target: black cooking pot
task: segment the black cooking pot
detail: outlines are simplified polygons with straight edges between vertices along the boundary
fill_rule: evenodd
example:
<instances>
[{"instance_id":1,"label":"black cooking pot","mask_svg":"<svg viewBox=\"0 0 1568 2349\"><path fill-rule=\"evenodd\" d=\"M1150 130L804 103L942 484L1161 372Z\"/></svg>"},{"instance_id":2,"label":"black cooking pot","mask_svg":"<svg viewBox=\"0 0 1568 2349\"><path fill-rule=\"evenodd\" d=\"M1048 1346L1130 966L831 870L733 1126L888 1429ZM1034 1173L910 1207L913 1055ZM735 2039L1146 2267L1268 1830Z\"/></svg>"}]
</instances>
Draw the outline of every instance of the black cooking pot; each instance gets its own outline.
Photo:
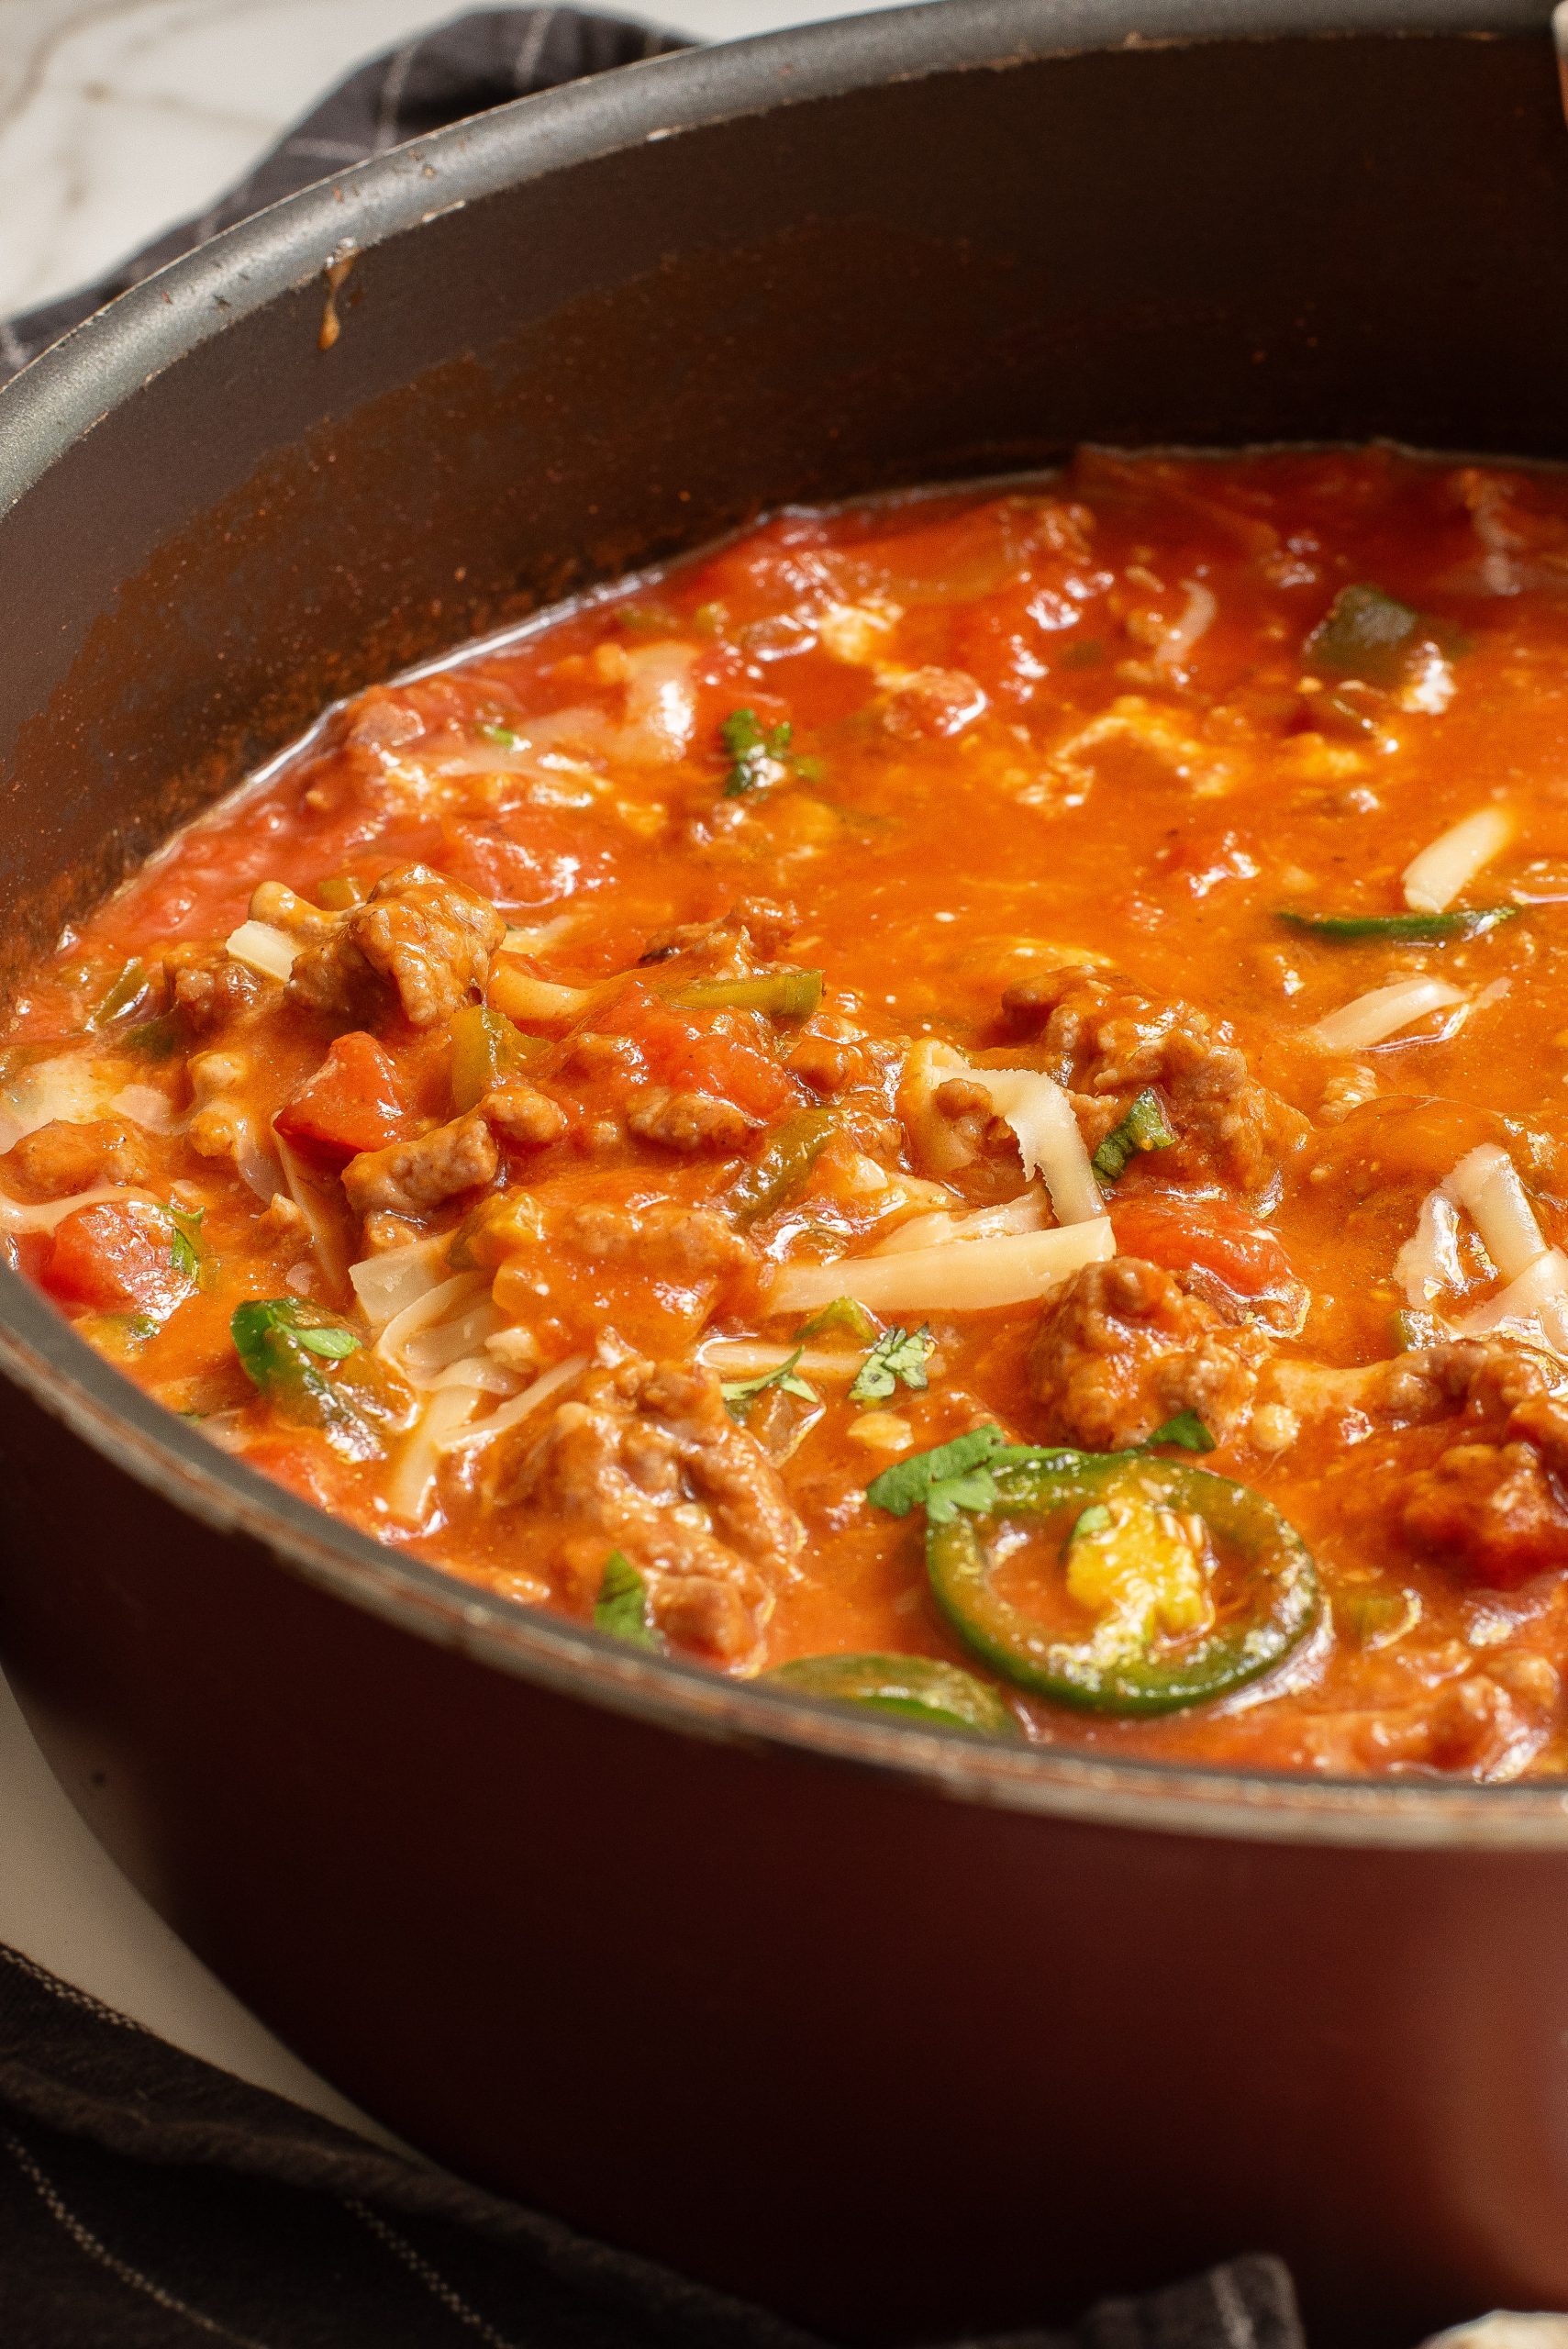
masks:
<instances>
[{"instance_id":1,"label":"black cooking pot","mask_svg":"<svg viewBox=\"0 0 1568 2349\"><path fill-rule=\"evenodd\" d=\"M34 1726L88 1819L179 1930L306 2057L411 2139L478 2178L829 2327L877 2338L1051 2316L1251 2245L1287 2254L1326 2343L1392 2343L1489 2300L1568 2305L1568 1797L1561 1788L1287 1779L993 1748L729 1683L457 1584L314 1513L137 1394L17 1278L0 1271L4 1653ZM1048 462L1073 444L1363 439L1562 457L1568 443L1568 152L1542 6L1268 6L1268 0L958 0L632 68L411 145L267 213L129 294L0 395L0 906L9 972L211 796L347 691L594 579L703 541L778 502Z\"/></svg>"}]
</instances>

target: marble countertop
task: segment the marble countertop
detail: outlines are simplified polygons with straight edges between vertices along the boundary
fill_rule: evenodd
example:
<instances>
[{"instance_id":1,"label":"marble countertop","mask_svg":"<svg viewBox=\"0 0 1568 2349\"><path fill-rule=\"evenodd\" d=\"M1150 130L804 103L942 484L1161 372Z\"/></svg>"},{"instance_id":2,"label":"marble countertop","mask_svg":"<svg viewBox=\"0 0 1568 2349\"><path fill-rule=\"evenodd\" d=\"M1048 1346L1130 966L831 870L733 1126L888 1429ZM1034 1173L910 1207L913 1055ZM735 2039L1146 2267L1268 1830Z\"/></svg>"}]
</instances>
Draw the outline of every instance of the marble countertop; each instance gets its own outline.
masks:
<instances>
[{"instance_id":1,"label":"marble countertop","mask_svg":"<svg viewBox=\"0 0 1568 2349\"><path fill-rule=\"evenodd\" d=\"M223 191L339 77L370 56L465 12L462 1L421 0L0 0L0 319L82 284ZM45 1764L0 1679L0 1939L194 2054L331 2116L378 2132L236 2001L136 1895L83 1825ZM607 12L646 17L699 39L735 38L851 11L801 0L628 0Z\"/></svg>"},{"instance_id":2,"label":"marble countertop","mask_svg":"<svg viewBox=\"0 0 1568 2349\"><path fill-rule=\"evenodd\" d=\"M338 78L370 56L466 12L457 0L0 0L0 318L81 285L240 178L253 161ZM612 9L584 0L583 6L657 22L697 39L732 39L853 11L810 0L626 0ZM896 0L859 0L861 11Z\"/></svg>"}]
</instances>

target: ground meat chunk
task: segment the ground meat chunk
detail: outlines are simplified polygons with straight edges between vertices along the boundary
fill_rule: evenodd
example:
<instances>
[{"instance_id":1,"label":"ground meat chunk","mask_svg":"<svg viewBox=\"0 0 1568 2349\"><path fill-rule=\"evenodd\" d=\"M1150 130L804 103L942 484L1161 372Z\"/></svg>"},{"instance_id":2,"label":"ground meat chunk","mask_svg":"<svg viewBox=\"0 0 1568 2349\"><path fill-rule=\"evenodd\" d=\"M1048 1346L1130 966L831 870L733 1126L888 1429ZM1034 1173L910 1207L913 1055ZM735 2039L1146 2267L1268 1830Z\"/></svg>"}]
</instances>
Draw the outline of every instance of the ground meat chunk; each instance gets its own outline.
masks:
<instances>
[{"instance_id":1,"label":"ground meat chunk","mask_svg":"<svg viewBox=\"0 0 1568 2349\"><path fill-rule=\"evenodd\" d=\"M986 706L986 696L973 676L962 671L927 665L903 674L885 682L881 696L882 722L888 732L907 740L948 737L960 732L983 713Z\"/></svg>"},{"instance_id":2,"label":"ground meat chunk","mask_svg":"<svg viewBox=\"0 0 1568 2349\"><path fill-rule=\"evenodd\" d=\"M1002 1003L1012 1030L1036 1035L1055 1062L1051 1074L1083 1102L1079 1117L1094 1147L1107 1099L1120 1116L1141 1088L1156 1087L1178 1142L1161 1156L1162 1174L1182 1182L1218 1176L1251 1195L1265 1190L1282 1162L1308 1133L1307 1119L1255 1080L1226 1028L1186 1003L1153 999L1118 975L1083 963L1067 965L1007 990Z\"/></svg>"},{"instance_id":3,"label":"ground meat chunk","mask_svg":"<svg viewBox=\"0 0 1568 2349\"><path fill-rule=\"evenodd\" d=\"M0 1160L6 1190L16 1196L33 1200L59 1199L100 1186L131 1186L147 1182L151 1169L146 1141L133 1126L116 1119L79 1123L53 1120L17 1141Z\"/></svg>"},{"instance_id":4,"label":"ground meat chunk","mask_svg":"<svg viewBox=\"0 0 1568 2349\"><path fill-rule=\"evenodd\" d=\"M745 897L715 920L679 925L651 937L639 960L646 966L678 957L691 958L711 972L749 968L759 959L764 962L776 955L799 926L799 916L792 906L761 897Z\"/></svg>"},{"instance_id":5,"label":"ground meat chunk","mask_svg":"<svg viewBox=\"0 0 1568 2349\"><path fill-rule=\"evenodd\" d=\"M500 1163L496 1142L483 1110L475 1109L416 1139L358 1153L344 1168L342 1180L350 1206L361 1216L381 1209L411 1216L494 1179Z\"/></svg>"},{"instance_id":6,"label":"ground meat chunk","mask_svg":"<svg viewBox=\"0 0 1568 2349\"><path fill-rule=\"evenodd\" d=\"M1255 1327L1228 1325L1210 1304L1190 1292L1177 1275L1133 1257L1118 1257L1085 1267L1046 1311L1030 1356L1030 1385L1048 1412L1051 1435L1095 1450L1115 1450L1145 1440L1162 1423L1183 1410L1193 1409L1220 1442L1244 1426L1270 1342Z\"/></svg>"},{"instance_id":7,"label":"ground meat chunk","mask_svg":"<svg viewBox=\"0 0 1568 2349\"><path fill-rule=\"evenodd\" d=\"M222 948L184 946L174 949L165 959L164 968L171 1006L192 1033L202 1037L254 1011L266 997L277 997L280 985L228 956Z\"/></svg>"},{"instance_id":8,"label":"ground meat chunk","mask_svg":"<svg viewBox=\"0 0 1568 2349\"><path fill-rule=\"evenodd\" d=\"M1504 1338L1461 1339L1404 1354L1382 1366L1384 1408L1407 1425L1458 1414L1457 1438L1434 1464L1411 1477L1401 1498L1399 1523L1415 1549L1451 1563L1490 1587L1512 1587L1550 1565L1568 1565L1568 1380L1553 1358Z\"/></svg>"},{"instance_id":9,"label":"ground meat chunk","mask_svg":"<svg viewBox=\"0 0 1568 2349\"><path fill-rule=\"evenodd\" d=\"M413 1027L438 1026L485 989L492 956L505 936L506 923L492 905L476 892L424 866L413 865L389 874L376 884L366 902L338 918L328 939L306 946L295 961L288 984L291 995L317 1009L363 1025L395 1004Z\"/></svg>"},{"instance_id":10,"label":"ground meat chunk","mask_svg":"<svg viewBox=\"0 0 1568 2349\"><path fill-rule=\"evenodd\" d=\"M565 1111L549 1095L522 1081L497 1087L486 1094L480 1107L493 1131L506 1141L518 1146L541 1147L558 1140L565 1130L568 1121Z\"/></svg>"},{"instance_id":11,"label":"ground meat chunk","mask_svg":"<svg viewBox=\"0 0 1568 2349\"><path fill-rule=\"evenodd\" d=\"M570 1542L590 1575L617 1548L647 1577L652 1618L668 1637L734 1663L755 1648L780 1583L791 1573L806 1535L769 1461L751 1436L729 1418L715 1375L700 1366L650 1362L635 1355L615 1367L592 1370L510 1473L495 1498L502 1503L526 1502L567 1522Z\"/></svg>"},{"instance_id":12,"label":"ground meat chunk","mask_svg":"<svg viewBox=\"0 0 1568 2349\"><path fill-rule=\"evenodd\" d=\"M589 1259L639 1262L652 1277L688 1281L751 1266L756 1262L754 1252L740 1233L717 1210L664 1201L634 1206L590 1200L562 1208L550 1222L553 1240Z\"/></svg>"},{"instance_id":13,"label":"ground meat chunk","mask_svg":"<svg viewBox=\"0 0 1568 2349\"><path fill-rule=\"evenodd\" d=\"M1476 1580L1491 1587L1513 1588L1547 1567L1568 1565L1568 1497L1534 1444L1524 1440L1501 1443L1466 1442L1449 1447L1432 1467L1411 1478L1401 1505L1401 1526L1414 1548L1462 1567Z\"/></svg>"},{"instance_id":14,"label":"ground meat chunk","mask_svg":"<svg viewBox=\"0 0 1568 2349\"><path fill-rule=\"evenodd\" d=\"M751 1121L733 1103L705 1092L640 1085L631 1092L625 1112L627 1128L639 1138L687 1154L707 1150L727 1151L740 1147L751 1130Z\"/></svg>"}]
</instances>

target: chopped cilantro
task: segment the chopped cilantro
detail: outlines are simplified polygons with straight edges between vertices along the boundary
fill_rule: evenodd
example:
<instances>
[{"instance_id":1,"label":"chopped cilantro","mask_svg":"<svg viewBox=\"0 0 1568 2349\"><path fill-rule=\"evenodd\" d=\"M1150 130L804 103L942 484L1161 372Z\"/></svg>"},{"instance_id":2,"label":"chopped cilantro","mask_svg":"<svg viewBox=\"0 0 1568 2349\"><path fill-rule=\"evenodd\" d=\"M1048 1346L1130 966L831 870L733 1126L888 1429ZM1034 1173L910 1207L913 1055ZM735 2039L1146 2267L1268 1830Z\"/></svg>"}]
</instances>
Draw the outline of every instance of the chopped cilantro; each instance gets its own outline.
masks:
<instances>
[{"instance_id":1,"label":"chopped cilantro","mask_svg":"<svg viewBox=\"0 0 1568 2349\"><path fill-rule=\"evenodd\" d=\"M1122 1174L1132 1157L1139 1152L1164 1149L1177 1141L1166 1119L1157 1093L1147 1087L1137 1096L1119 1124L1104 1140L1092 1159L1094 1172L1102 1181L1114 1182Z\"/></svg>"},{"instance_id":2,"label":"chopped cilantro","mask_svg":"<svg viewBox=\"0 0 1568 2349\"><path fill-rule=\"evenodd\" d=\"M764 729L753 709L741 707L723 721L718 731L730 765L722 791L726 796L741 796L762 785L779 780L784 772L793 736L791 721L784 719L770 729Z\"/></svg>"},{"instance_id":3,"label":"chopped cilantro","mask_svg":"<svg viewBox=\"0 0 1568 2349\"><path fill-rule=\"evenodd\" d=\"M790 1356L773 1369L746 1380L722 1383L721 1389L723 1399L732 1417L744 1419L747 1407L759 1394L773 1387L816 1405L818 1397L809 1384L795 1375L795 1367L801 1357L802 1348L798 1346Z\"/></svg>"},{"instance_id":4,"label":"chopped cilantro","mask_svg":"<svg viewBox=\"0 0 1568 2349\"><path fill-rule=\"evenodd\" d=\"M171 1258L176 1271L194 1283L199 1282L202 1273L202 1252L199 1235L205 1209L199 1206L187 1209L182 1209L170 1206L166 1211L171 1224Z\"/></svg>"},{"instance_id":5,"label":"chopped cilantro","mask_svg":"<svg viewBox=\"0 0 1568 2349\"><path fill-rule=\"evenodd\" d=\"M928 1386L927 1363L934 1343L926 1325L912 1332L895 1327L886 1330L872 1348L849 1391L850 1401L867 1404L892 1396L900 1381L913 1391L924 1391Z\"/></svg>"},{"instance_id":6,"label":"chopped cilantro","mask_svg":"<svg viewBox=\"0 0 1568 2349\"><path fill-rule=\"evenodd\" d=\"M345 1327L296 1327L294 1334L298 1343L312 1354L326 1360L344 1360L358 1349L361 1341L353 1332Z\"/></svg>"},{"instance_id":7,"label":"chopped cilantro","mask_svg":"<svg viewBox=\"0 0 1568 2349\"><path fill-rule=\"evenodd\" d=\"M1154 1431L1140 1448L1146 1450L1160 1445L1174 1446L1195 1453L1206 1453L1216 1449L1216 1441L1199 1416L1194 1410L1186 1409L1174 1416Z\"/></svg>"},{"instance_id":8,"label":"chopped cilantro","mask_svg":"<svg viewBox=\"0 0 1568 2349\"><path fill-rule=\"evenodd\" d=\"M828 1304L801 1326L796 1336L802 1341L838 1328L846 1329L862 1346L872 1346L880 1335L877 1320L858 1300L849 1297L840 1297Z\"/></svg>"},{"instance_id":9,"label":"chopped cilantro","mask_svg":"<svg viewBox=\"0 0 1568 2349\"><path fill-rule=\"evenodd\" d=\"M611 1553L606 1563L593 1616L594 1627L628 1642L647 1648L658 1648L663 1644L650 1617L647 1587L644 1578L618 1549Z\"/></svg>"},{"instance_id":10,"label":"chopped cilantro","mask_svg":"<svg viewBox=\"0 0 1568 2349\"><path fill-rule=\"evenodd\" d=\"M512 729L497 721L480 722L475 729L481 737L501 748L509 750L517 748L521 739Z\"/></svg>"},{"instance_id":11,"label":"chopped cilantro","mask_svg":"<svg viewBox=\"0 0 1568 2349\"><path fill-rule=\"evenodd\" d=\"M930 1525L950 1523L960 1508L981 1511L995 1507L998 1497L993 1472L998 1468L1049 1463L1075 1456L1065 1447L1040 1448L1008 1444L998 1428L989 1424L927 1452L900 1460L883 1472L867 1489L867 1499L895 1516L904 1517L917 1506L924 1506Z\"/></svg>"}]
</instances>

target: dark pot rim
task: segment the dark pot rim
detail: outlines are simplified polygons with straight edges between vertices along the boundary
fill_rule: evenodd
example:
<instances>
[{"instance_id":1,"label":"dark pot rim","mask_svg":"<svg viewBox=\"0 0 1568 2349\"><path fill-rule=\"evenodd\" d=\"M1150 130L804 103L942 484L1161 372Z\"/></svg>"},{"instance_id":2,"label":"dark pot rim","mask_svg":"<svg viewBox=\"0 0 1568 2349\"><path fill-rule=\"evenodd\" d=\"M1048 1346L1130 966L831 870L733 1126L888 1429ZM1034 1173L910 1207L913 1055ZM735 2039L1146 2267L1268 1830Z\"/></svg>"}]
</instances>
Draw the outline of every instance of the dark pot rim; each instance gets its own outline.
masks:
<instances>
[{"instance_id":1,"label":"dark pot rim","mask_svg":"<svg viewBox=\"0 0 1568 2349\"><path fill-rule=\"evenodd\" d=\"M0 1371L117 1467L218 1531L253 1538L291 1573L387 1621L549 1690L692 1736L857 1765L959 1800L1124 1827L1249 1840L1503 1850L1568 1847L1568 1784L1482 1786L1329 1778L1104 1757L1059 1748L1006 1747L719 1676L695 1664L643 1654L584 1626L473 1586L339 1523L216 1448L103 1361L23 1276L0 1264ZM505 106L367 161L272 206L158 273L51 347L0 393L0 514L11 507L97 422L165 366L257 308L313 281L348 251L383 243L456 206L582 161L749 113L901 79L1126 46L1298 37L1548 35L1542 0L1422 0L1418 22L1396 0L1186 0L1179 12L1133 0L938 0L653 60Z\"/></svg>"}]
</instances>

